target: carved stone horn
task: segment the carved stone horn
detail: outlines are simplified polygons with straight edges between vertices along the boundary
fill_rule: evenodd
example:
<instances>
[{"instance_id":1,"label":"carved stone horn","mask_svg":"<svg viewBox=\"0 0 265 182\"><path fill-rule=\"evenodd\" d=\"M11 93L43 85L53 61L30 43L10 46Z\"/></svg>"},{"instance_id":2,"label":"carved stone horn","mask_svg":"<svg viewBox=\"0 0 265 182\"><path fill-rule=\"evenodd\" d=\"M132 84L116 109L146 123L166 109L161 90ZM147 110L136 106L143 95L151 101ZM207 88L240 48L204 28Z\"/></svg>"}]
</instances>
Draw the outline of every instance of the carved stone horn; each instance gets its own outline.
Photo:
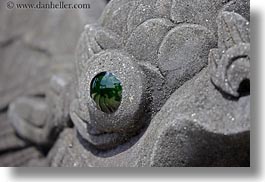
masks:
<instances>
[{"instance_id":1,"label":"carved stone horn","mask_svg":"<svg viewBox=\"0 0 265 182\"><path fill-rule=\"evenodd\" d=\"M235 97L239 97L249 91L250 67L250 39L249 22L239 14L230 12L222 12L219 16L217 20L218 26L218 35L219 33L218 47L220 48L211 50L209 57L209 62L211 73L211 79L214 85L227 94Z\"/></svg>"}]
</instances>

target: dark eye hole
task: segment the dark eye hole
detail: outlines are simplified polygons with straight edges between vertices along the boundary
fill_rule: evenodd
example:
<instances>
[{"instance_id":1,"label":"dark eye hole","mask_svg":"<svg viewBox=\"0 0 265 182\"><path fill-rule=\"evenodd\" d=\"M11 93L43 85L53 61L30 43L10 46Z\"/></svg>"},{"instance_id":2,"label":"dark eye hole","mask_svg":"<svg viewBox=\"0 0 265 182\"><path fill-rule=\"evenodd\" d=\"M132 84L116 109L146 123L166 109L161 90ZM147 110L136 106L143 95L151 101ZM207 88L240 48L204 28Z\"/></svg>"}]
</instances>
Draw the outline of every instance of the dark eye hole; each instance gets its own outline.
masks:
<instances>
[{"instance_id":1,"label":"dark eye hole","mask_svg":"<svg viewBox=\"0 0 265 182\"><path fill-rule=\"evenodd\" d=\"M244 79L240 84L238 90L238 92L240 96L241 97L245 96L250 95L250 80L248 79Z\"/></svg>"},{"instance_id":2,"label":"dark eye hole","mask_svg":"<svg viewBox=\"0 0 265 182\"><path fill-rule=\"evenodd\" d=\"M90 95L91 97L95 102L98 108L102 111L106 113L112 113L116 111L120 105L122 97L122 86L120 81L115 75L110 72L102 72L98 74L92 79L90 86Z\"/></svg>"}]
</instances>

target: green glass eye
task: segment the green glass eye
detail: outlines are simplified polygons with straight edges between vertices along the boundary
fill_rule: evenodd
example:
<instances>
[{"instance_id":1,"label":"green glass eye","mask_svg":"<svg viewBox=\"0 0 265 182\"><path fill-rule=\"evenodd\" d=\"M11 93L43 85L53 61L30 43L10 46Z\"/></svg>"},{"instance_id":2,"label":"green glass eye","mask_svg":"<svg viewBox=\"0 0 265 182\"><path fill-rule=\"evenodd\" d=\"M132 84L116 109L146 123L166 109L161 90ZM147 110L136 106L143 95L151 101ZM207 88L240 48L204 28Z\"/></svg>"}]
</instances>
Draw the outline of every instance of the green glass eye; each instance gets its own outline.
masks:
<instances>
[{"instance_id":1,"label":"green glass eye","mask_svg":"<svg viewBox=\"0 0 265 182\"><path fill-rule=\"evenodd\" d=\"M121 102L122 94L122 88L121 83L116 77L116 76L109 72L101 72L93 78L90 87L90 95L97 105L98 108L102 111L106 113L111 113L115 112L118 108Z\"/></svg>"}]
</instances>

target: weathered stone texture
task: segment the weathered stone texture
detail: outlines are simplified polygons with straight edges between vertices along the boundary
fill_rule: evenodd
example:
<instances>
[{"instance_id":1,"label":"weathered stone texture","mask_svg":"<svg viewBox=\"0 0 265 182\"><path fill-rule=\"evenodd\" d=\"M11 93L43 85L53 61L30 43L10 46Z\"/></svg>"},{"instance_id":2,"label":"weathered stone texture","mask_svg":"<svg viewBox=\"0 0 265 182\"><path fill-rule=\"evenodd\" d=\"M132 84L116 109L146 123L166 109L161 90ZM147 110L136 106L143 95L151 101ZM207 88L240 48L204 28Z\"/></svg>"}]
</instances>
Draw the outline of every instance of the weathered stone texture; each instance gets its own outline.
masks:
<instances>
[{"instance_id":1,"label":"weathered stone texture","mask_svg":"<svg viewBox=\"0 0 265 182\"><path fill-rule=\"evenodd\" d=\"M43 23L35 29L17 29L19 37L12 35L13 39L2 44L2 62L1 74L6 75L1 83L0 95L4 100L0 106L4 108L9 105L8 113L9 119L16 131L23 139L31 141L35 145L46 146L56 142L48 151L47 158L41 158L39 165L60 166L118 167L199 166L250 166L250 55L249 0L227 0L201 1L189 0L185 1L175 0L114 0L108 3L98 22L84 22L85 15L76 11L70 12L57 12L56 19L50 20L50 12L44 13L44 16L33 18L32 22L41 19ZM115 113L105 113L98 109L94 101L90 96L90 83L96 75L106 71L111 72L120 80L123 89L121 103ZM32 159L27 165L37 165L38 160ZM74 60L74 47L77 42L77 48ZM31 24L22 23L22 25L30 28ZM54 26L57 22L59 28L54 31ZM18 82L14 81L14 76L19 77ZM80 33L84 23L88 23ZM51 39L46 39L47 35L51 35ZM11 79L11 83L7 82L6 78ZM10 87L10 94L5 90ZM12 72L6 72L9 67ZM76 39L80 36L78 43Z\"/></svg>"}]
</instances>

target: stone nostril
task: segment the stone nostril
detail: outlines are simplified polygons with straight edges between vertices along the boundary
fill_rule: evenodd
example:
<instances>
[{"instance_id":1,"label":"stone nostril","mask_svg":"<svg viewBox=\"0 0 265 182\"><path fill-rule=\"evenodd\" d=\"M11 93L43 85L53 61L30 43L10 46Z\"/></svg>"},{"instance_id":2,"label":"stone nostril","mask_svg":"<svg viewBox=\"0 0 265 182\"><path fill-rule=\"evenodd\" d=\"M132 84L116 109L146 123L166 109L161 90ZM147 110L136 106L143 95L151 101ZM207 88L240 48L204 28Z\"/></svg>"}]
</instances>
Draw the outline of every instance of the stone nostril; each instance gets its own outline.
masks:
<instances>
[{"instance_id":1,"label":"stone nostril","mask_svg":"<svg viewBox=\"0 0 265 182\"><path fill-rule=\"evenodd\" d=\"M239 93L240 97L241 97L245 96L250 95L250 81L249 79L246 79L242 80L242 81L239 86L237 92Z\"/></svg>"}]
</instances>

